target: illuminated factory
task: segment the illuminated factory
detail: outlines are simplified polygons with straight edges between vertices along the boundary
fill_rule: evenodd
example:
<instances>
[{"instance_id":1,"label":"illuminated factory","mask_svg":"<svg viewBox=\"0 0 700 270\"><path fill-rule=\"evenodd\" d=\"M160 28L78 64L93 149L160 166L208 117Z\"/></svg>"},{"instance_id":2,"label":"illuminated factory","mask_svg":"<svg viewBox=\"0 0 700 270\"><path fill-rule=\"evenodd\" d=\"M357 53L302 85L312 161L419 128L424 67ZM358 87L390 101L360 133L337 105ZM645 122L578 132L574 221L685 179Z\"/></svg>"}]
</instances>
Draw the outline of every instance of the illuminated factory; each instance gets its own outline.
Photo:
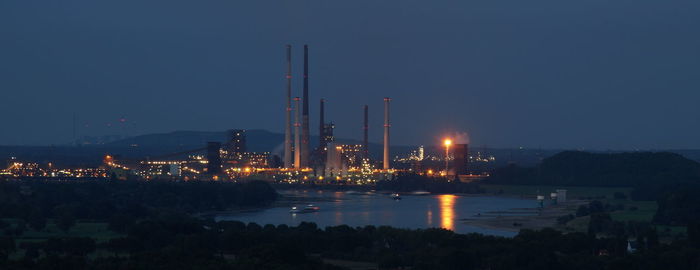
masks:
<instances>
[{"instance_id":1,"label":"illuminated factory","mask_svg":"<svg viewBox=\"0 0 700 270\"><path fill-rule=\"evenodd\" d=\"M326 99L319 99L320 111L318 121L319 138L317 147L311 149L309 125L310 118L309 109L309 46L303 45L302 95L295 96L292 87L292 45L286 45L285 100L285 123L282 153L274 156L267 152L247 152L245 130L239 129L228 130L226 142L210 142L203 148L153 158L143 161L131 161L113 158L105 162L114 170L131 170L139 176L147 179L170 178L189 180L197 179L208 180L231 180L244 179L253 175L258 179L294 183L310 182L325 183L368 184L380 179L391 179L395 173L404 171L439 176L452 176L456 179L469 174L468 167L470 160L468 153L468 145L460 143L447 145L444 157L426 155L422 146L407 159L411 164L405 167L406 159L392 159L390 141L390 103L392 99L388 97L383 98L383 151L379 160L371 160L369 150L369 106L363 105L362 144L344 144L336 142L334 134L335 124L326 119ZM443 160L444 168L437 166L436 158Z\"/></svg>"},{"instance_id":2,"label":"illuminated factory","mask_svg":"<svg viewBox=\"0 0 700 270\"><path fill-rule=\"evenodd\" d=\"M310 136L309 131L309 50L306 44L303 48L303 82L302 97L292 98L292 45L286 45L286 59L287 69L285 78L286 84L285 137L284 141L283 166L287 171L308 172L316 179L332 176L345 176L350 172L359 171L363 166L372 168L369 160L368 139L368 105L364 106L363 144L354 145L342 145L336 143L333 133L335 126L332 122L326 122L325 115L325 100L320 98L319 131L319 138L318 147L312 151L308 151L310 147L309 140ZM385 98L384 151L384 158L382 166L384 172L390 172L389 147L389 98Z\"/></svg>"},{"instance_id":3,"label":"illuminated factory","mask_svg":"<svg viewBox=\"0 0 700 270\"><path fill-rule=\"evenodd\" d=\"M118 176L117 178L127 178L131 174L146 179L172 179L195 180L224 180L239 179L270 168L272 163L270 152L247 152L245 130L240 129L234 129L227 132L228 137L226 143L214 142L208 142L206 147L150 158L146 160L132 160L109 156L105 157L104 163L111 168ZM183 154L188 156L182 158Z\"/></svg>"},{"instance_id":4,"label":"illuminated factory","mask_svg":"<svg viewBox=\"0 0 700 270\"><path fill-rule=\"evenodd\" d=\"M41 165L37 163L33 162L20 161L15 157L11 157L7 162L7 167L0 169L0 179L25 178L36 178L40 179L45 178L76 179L88 179L105 178L109 176L108 171L104 168L58 168L50 162Z\"/></svg>"},{"instance_id":5,"label":"illuminated factory","mask_svg":"<svg viewBox=\"0 0 700 270\"><path fill-rule=\"evenodd\" d=\"M199 148L140 159L131 159L116 155L105 154L103 164L100 168L71 170L65 169L41 168L38 164L12 161L9 167L0 171L0 177L44 177L63 176L86 177L107 177L120 179L221 180L233 180L258 179L278 182L297 183L311 182L318 183L369 184L381 179L392 179L396 174L406 172L470 181L475 178L469 170L470 163L485 163L493 161L493 157L479 154L475 157L469 156L468 144L458 140L454 143L447 139L444 145L444 152L436 151L428 154L422 145L407 157L392 156L390 131L391 127L390 114L391 97L383 97L383 130L382 154L376 153L377 159L372 159L369 150L369 105L362 105L362 143L345 144L338 142L334 135L335 123L326 119L327 100L319 98L318 139L312 150L310 129L309 46L303 45L302 89L300 95L293 95L292 46L286 44L285 103L285 123L282 153L273 156L270 152L250 152L247 146L246 131L242 129L227 130L225 140L208 142Z\"/></svg>"}]
</instances>

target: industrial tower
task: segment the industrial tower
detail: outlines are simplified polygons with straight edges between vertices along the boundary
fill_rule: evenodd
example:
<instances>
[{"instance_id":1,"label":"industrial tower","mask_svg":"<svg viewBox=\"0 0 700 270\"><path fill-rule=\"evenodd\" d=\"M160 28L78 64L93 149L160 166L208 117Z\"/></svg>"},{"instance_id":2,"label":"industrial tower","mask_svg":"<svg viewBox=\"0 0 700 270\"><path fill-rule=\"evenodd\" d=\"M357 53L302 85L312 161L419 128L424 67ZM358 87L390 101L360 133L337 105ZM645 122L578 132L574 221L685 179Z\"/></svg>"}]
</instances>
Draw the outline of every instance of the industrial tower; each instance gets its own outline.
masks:
<instances>
[{"instance_id":1,"label":"industrial tower","mask_svg":"<svg viewBox=\"0 0 700 270\"><path fill-rule=\"evenodd\" d=\"M389 143L390 145L389 132L390 125L389 118L389 104L391 100L390 98L386 97L384 99L384 138L383 165L383 169L386 170L390 169L390 162Z\"/></svg>"},{"instance_id":2,"label":"industrial tower","mask_svg":"<svg viewBox=\"0 0 700 270\"><path fill-rule=\"evenodd\" d=\"M301 148L300 132L300 127L301 125L299 121L299 115L300 111L299 104L300 99L299 97L295 97L294 99L295 103L295 112L294 133L295 131L294 140L294 168L296 169L300 169L301 167L301 151L299 151Z\"/></svg>"},{"instance_id":3,"label":"industrial tower","mask_svg":"<svg viewBox=\"0 0 700 270\"><path fill-rule=\"evenodd\" d=\"M292 109L291 106L291 99L292 85L291 78L292 80L291 55L291 45L286 45L286 59L287 67L286 80L287 84L286 103L286 109L285 114L286 118L285 129L284 152L284 168L290 168L293 166L292 161L292 139L291 116Z\"/></svg>"},{"instance_id":4,"label":"industrial tower","mask_svg":"<svg viewBox=\"0 0 700 270\"><path fill-rule=\"evenodd\" d=\"M309 142L310 138L309 129L309 108L308 77L308 45L304 45L304 63L303 86L303 96L302 100L303 104L302 128L301 147L299 150L301 155L300 165L303 168L309 167Z\"/></svg>"}]
</instances>

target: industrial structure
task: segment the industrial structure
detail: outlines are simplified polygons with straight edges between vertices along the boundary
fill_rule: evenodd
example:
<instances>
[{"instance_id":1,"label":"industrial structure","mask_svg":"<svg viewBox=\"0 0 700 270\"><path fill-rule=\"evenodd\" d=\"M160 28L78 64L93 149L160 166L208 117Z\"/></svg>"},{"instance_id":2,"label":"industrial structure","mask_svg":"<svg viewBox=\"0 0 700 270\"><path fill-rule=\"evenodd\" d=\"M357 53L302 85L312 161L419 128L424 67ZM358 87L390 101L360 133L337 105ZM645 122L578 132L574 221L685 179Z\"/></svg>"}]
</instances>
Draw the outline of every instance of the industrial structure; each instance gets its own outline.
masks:
<instances>
[{"instance_id":1,"label":"industrial structure","mask_svg":"<svg viewBox=\"0 0 700 270\"><path fill-rule=\"evenodd\" d=\"M383 151L383 170L390 170L390 144L389 131L390 127L389 116L389 104L391 99L385 96L384 101L384 128Z\"/></svg>"},{"instance_id":2,"label":"industrial structure","mask_svg":"<svg viewBox=\"0 0 700 270\"><path fill-rule=\"evenodd\" d=\"M301 123L299 122L299 118L300 112L299 105L300 97L294 98L295 104L295 109L294 138L294 169L298 169L302 168L301 158L302 154L301 137L300 131Z\"/></svg>"},{"instance_id":3,"label":"industrial structure","mask_svg":"<svg viewBox=\"0 0 700 270\"><path fill-rule=\"evenodd\" d=\"M301 146L299 150L300 152L300 165L305 168L309 166L309 142L310 138L309 129L309 96L308 65L308 45L304 45L304 63L303 86L303 108L302 129Z\"/></svg>"},{"instance_id":4,"label":"industrial structure","mask_svg":"<svg viewBox=\"0 0 700 270\"><path fill-rule=\"evenodd\" d=\"M364 105L364 112L363 133L363 158L368 159L369 159L369 149L368 134L369 130L368 119L368 105Z\"/></svg>"},{"instance_id":5,"label":"industrial structure","mask_svg":"<svg viewBox=\"0 0 700 270\"><path fill-rule=\"evenodd\" d=\"M325 148L326 144L325 128L325 100L320 98L319 124L319 144L318 149L320 149Z\"/></svg>"},{"instance_id":6,"label":"industrial structure","mask_svg":"<svg viewBox=\"0 0 700 270\"><path fill-rule=\"evenodd\" d=\"M363 105L362 130L362 143L345 144L337 141L334 135L335 124L326 118L326 99L319 99L318 146L311 151L309 125L310 114L309 109L309 48L305 44L303 48L303 81L301 95L293 98L292 79L292 45L286 45L286 59L285 128L283 154L272 156L267 152L250 152L246 145L245 129L233 129L228 131L224 144L217 142L210 142L204 147L138 162L113 159L105 163L114 169L134 170L139 175L148 179L163 177L176 177L187 180L196 179L240 179L255 174L257 179L266 178L275 181L286 181L292 183L306 181L356 183L372 183L378 179L391 179L396 172L409 171L428 175L445 176L451 179L461 179L463 175L468 175L469 156L467 144L453 144L446 147L444 157L426 155L422 146L407 159L397 158L396 168L392 163L390 130L391 126L390 115L391 98L384 97L383 146L382 159L372 160L369 145L369 105ZM189 154L186 158L182 158L182 154ZM435 166L436 162L444 166ZM173 159L176 154L179 158Z\"/></svg>"},{"instance_id":7,"label":"industrial structure","mask_svg":"<svg viewBox=\"0 0 700 270\"><path fill-rule=\"evenodd\" d=\"M448 175L457 175L455 176L464 175L468 175L468 165L469 161L468 150L468 144L453 144L452 159L453 166L452 164L451 168L452 169L449 173L448 171Z\"/></svg>"},{"instance_id":8,"label":"industrial structure","mask_svg":"<svg viewBox=\"0 0 700 270\"><path fill-rule=\"evenodd\" d=\"M228 154L232 157L235 155L239 155L246 152L246 143L245 130L239 129L232 129L227 132L228 137L228 141L225 148Z\"/></svg>"},{"instance_id":9,"label":"industrial structure","mask_svg":"<svg viewBox=\"0 0 700 270\"><path fill-rule=\"evenodd\" d=\"M218 141L205 141L197 148L133 161L113 154L105 156L103 167L108 169L61 171L50 168L43 169L35 164L15 162L5 170L0 170L0 175L42 176L67 175L78 177L108 177L120 179L128 179L134 177L145 179L212 180L231 180L258 179L290 183L312 182L317 183L369 184L381 179L391 179L397 173L408 172L446 178L451 180L470 181L479 177L470 174L469 164L494 162L493 156L477 154L474 158L469 156L468 144L458 141L427 150L422 146L405 158L392 159L390 131L390 108L391 98L384 96L383 139L383 149L380 160L378 150L374 159L370 154L369 135L369 105L363 105L362 130L362 142L347 143L336 139L334 135L335 124L326 118L327 99L319 99L318 146L311 151L310 117L309 106L310 99L309 86L309 48L305 44L303 48L303 86L300 97L292 98L292 45L286 45L285 102L285 120L283 152L272 156L270 152L253 152L247 146L246 131L242 129L231 129ZM565 200L567 195L559 193L559 200Z\"/></svg>"},{"instance_id":10,"label":"industrial structure","mask_svg":"<svg viewBox=\"0 0 700 270\"><path fill-rule=\"evenodd\" d=\"M291 106L292 79L291 58L291 45L286 45L286 60L287 65L286 82L287 82L286 89L286 107L285 114L286 118L285 129L284 152L283 156L285 168L291 168L293 164L292 163L292 139L291 116L292 109Z\"/></svg>"},{"instance_id":11,"label":"industrial structure","mask_svg":"<svg viewBox=\"0 0 700 270\"><path fill-rule=\"evenodd\" d=\"M214 175L221 173L222 166L220 150L221 150L221 142L208 142L207 147L207 174Z\"/></svg>"}]
</instances>

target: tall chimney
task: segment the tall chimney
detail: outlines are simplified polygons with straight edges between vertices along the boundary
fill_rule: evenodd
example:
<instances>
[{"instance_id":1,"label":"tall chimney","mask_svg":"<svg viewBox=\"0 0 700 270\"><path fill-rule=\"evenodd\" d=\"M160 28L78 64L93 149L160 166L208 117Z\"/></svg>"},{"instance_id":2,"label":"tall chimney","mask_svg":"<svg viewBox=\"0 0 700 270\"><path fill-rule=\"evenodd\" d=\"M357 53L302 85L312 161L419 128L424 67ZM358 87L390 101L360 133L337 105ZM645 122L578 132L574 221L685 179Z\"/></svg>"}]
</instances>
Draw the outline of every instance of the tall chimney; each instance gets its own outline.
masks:
<instances>
[{"instance_id":1,"label":"tall chimney","mask_svg":"<svg viewBox=\"0 0 700 270\"><path fill-rule=\"evenodd\" d=\"M322 150L325 146L325 132L324 128L325 122L325 111L324 107L325 101L324 99L320 99L320 108L319 129L319 148L317 148Z\"/></svg>"},{"instance_id":2,"label":"tall chimney","mask_svg":"<svg viewBox=\"0 0 700 270\"><path fill-rule=\"evenodd\" d=\"M389 102L392 100L386 96L384 99L384 138L383 165L383 169L386 170L390 169L390 159L389 146L390 142L389 137L389 130L390 126L389 117Z\"/></svg>"},{"instance_id":3,"label":"tall chimney","mask_svg":"<svg viewBox=\"0 0 700 270\"><path fill-rule=\"evenodd\" d=\"M292 139L291 116L291 99L292 85L291 78L292 80L291 55L291 45L286 45L286 58L287 68L286 79L287 85L286 108L286 120L285 129L284 152L284 168L290 168L293 166L292 161Z\"/></svg>"},{"instance_id":4,"label":"tall chimney","mask_svg":"<svg viewBox=\"0 0 700 270\"><path fill-rule=\"evenodd\" d=\"M368 105L364 105L364 118L363 133L364 131L363 138L363 157L365 158L369 158L368 143Z\"/></svg>"},{"instance_id":5,"label":"tall chimney","mask_svg":"<svg viewBox=\"0 0 700 270\"><path fill-rule=\"evenodd\" d=\"M302 132L301 145L300 151L301 155L301 167L308 167L309 165L309 106L308 102L309 98L308 87L308 46L304 44L304 64L303 87L303 96L302 100L303 104Z\"/></svg>"},{"instance_id":6,"label":"tall chimney","mask_svg":"<svg viewBox=\"0 0 700 270\"><path fill-rule=\"evenodd\" d=\"M300 142L301 144L300 137L300 127L301 125L299 121L300 112L299 103L300 99L299 97L295 97L294 99L295 103L295 111L294 136L294 168L296 169L300 169L301 167L301 150L300 152L301 147Z\"/></svg>"}]
</instances>

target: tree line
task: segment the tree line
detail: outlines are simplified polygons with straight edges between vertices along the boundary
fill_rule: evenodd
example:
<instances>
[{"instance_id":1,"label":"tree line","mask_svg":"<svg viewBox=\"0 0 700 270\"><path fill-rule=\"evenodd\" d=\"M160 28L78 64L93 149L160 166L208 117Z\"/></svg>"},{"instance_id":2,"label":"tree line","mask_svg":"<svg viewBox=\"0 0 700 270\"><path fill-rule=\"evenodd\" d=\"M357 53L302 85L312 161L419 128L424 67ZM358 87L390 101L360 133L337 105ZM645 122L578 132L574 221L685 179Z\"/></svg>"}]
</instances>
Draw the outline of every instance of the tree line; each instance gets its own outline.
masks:
<instances>
[{"instance_id":1,"label":"tree line","mask_svg":"<svg viewBox=\"0 0 700 270\"><path fill-rule=\"evenodd\" d=\"M632 254L627 251L627 239L616 237L597 237L593 234L581 233L564 234L551 229L536 231L524 230L512 239L478 234L459 234L443 229L412 230L370 226L362 227L336 226L323 229L312 223L302 223L298 226L245 224L237 221L220 221L203 220L180 215L164 214L139 221L129 228L125 236L97 244L87 239L52 239L34 244L34 252L17 259L0 258L0 268L5 269L272 269L342 269L326 263L321 259L335 259L376 263L381 269L653 269L697 269L700 265L700 244L697 237L666 244L657 243ZM12 249L11 239L3 238L0 242L1 253ZM97 250L101 250L100 256L92 256Z\"/></svg>"},{"instance_id":2,"label":"tree line","mask_svg":"<svg viewBox=\"0 0 700 270\"><path fill-rule=\"evenodd\" d=\"M175 212L192 214L209 211L219 211L228 209L263 206L272 203L278 196L275 190L265 182L255 181L243 183L210 182L134 181L106 180L102 181L0 181L0 217L18 219L21 225L26 225L38 231L45 227L49 219L53 220L60 229L67 230L78 220L109 221L111 227L117 231L123 231L126 225L139 219L157 215L163 212ZM0 228L5 227L4 222L0 220Z\"/></svg>"}]
</instances>

